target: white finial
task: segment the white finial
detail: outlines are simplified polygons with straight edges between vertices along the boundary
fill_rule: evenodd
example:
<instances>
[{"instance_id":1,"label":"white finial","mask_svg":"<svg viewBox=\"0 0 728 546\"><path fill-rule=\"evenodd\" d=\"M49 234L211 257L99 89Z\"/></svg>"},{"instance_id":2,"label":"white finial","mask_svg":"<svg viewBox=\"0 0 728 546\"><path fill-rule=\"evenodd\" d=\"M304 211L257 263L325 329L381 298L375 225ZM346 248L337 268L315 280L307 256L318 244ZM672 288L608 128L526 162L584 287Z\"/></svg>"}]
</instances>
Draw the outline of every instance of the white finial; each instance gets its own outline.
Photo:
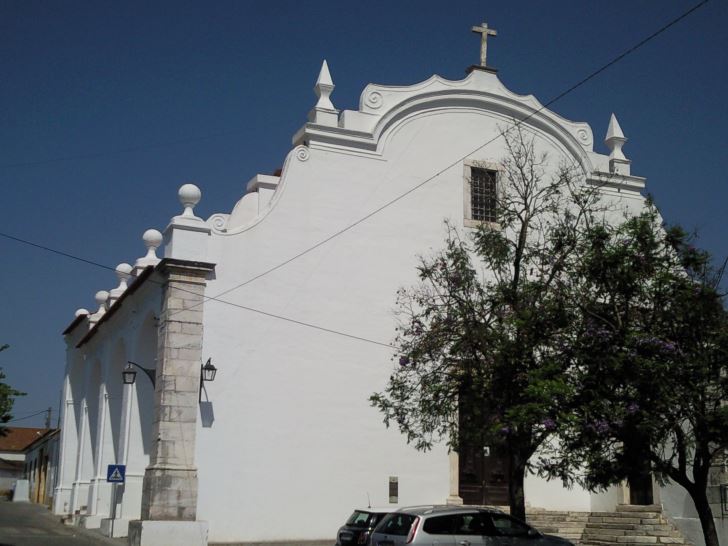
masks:
<instances>
[{"instance_id":1,"label":"white finial","mask_svg":"<svg viewBox=\"0 0 728 546\"><path fill-rule=\"evenodd\" d=\"M182 214L173 217L164 232L164 241L165 245L164 254L165 259L169 258L182 260L205 261L207 241L211 233L211 227L201 218L194 214L193 207L201 200L201 191L196 185L188 183L180 187L178 194L180 201L185 208Z\"/></svg>"},{"instance_id":2,"label":"white finial","mask_svg":"<svg viewBox=\"0 0 728 546\"><path fill-rule=\"evenodd\" d=\"M157 258L157 250L162 243L162 234L155 229L147 229L142 236L143 243L147 248L147 254L143 257L134 262L134 275L138 275L140 271L149 266L156 266L159 262L159 258Z\"/></svg>"},{"instance_id":3,"label":"white finial","mask_svg":"<svg viewBox=\"0 0 728 546\"><path fill-rule=\"evenodd\" d=\"M315 85L314 90L318 98L315 108L321 108L329 110L335 110L335 107L329 98L335 87L330 74L327 62L328 61L324 60L317 80Z\"/></svg>"},{"instance_id":4,"label":"white finial","mask_svg":"<svg viewBox=\"0 0 728 546\"><path fill-rule=\"evenodd\" d=\"M94 299L99 306L98 310L93 314L89 316L90 323L89 328L93 327L106 312L106 303L109 297L109 292L103 290L96 292Z\"/></svg>"},{"instance_id":5,"label":"white finial","mask_svg":"<svg viewBox=\"0 0 728 546\"><path fill-rule=\"evenodd\" d=\"M184 207L183 217L196 218L193 209L199 202L201 198L201 191L195 184L187 183L179 188L178 194L180 202Z\"/></svg>"},{"instance_id":6,"label":"white finial","mask_svg":"<svg viewBox=\"0 0 728 546\"><path fill-rule=\"evenodd\" d=\"M89 314L89 311L83 308L78 308L80 309L77 309L74 315L76 317L84 316Z\"/></svg>"},{"instance_id":7,"label":"white finial","mask_svg":"<svg viewBox=\"0 0 728 546\"><path fill-rule=\"evenodd\" d=\"M109 292L105 291L106 290L102 290L95 293L95 300L98 305L100 310L96 311L102 314L106 311L105 304L109 296Z\"/></svg>"},{"instance_id":8,"label":"white finial","mask_svg":"<svg viewBox=\"0 0 728 546\"><path fill-rule=\"evenodd\" d=\"M115 303L128 287L127 281L131 276L132 266L126 263L120 263L115 270L119 282L118 286L110 291L109 298L109 305L113 305Z\"/></svg>"},{"instance_id":9,"label":"white finial","mask_svg":"<svg viewBox=\"0 0 728 546\"><path fill-rule=\"evenodd\" d=\"M605 144L610 148L610 159L626 160L627 159L622 151L622 147L627 140L624 135L615 115L612 113L609 123L607 133L605 139Z\"/></svg>"}]
</instances>

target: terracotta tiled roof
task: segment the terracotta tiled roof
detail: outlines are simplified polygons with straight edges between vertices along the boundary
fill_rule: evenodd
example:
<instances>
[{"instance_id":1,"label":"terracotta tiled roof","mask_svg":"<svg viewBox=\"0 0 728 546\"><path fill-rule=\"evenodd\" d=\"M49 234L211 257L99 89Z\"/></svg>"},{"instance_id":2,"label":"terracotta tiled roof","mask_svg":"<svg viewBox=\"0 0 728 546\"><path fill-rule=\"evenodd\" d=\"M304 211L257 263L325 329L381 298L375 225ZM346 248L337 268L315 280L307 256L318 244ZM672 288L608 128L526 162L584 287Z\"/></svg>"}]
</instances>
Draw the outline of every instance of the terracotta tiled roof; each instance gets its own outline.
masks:
<instances>
[{"instance_id":1,"label":"terracotta tiled roof","mask_svg":"<svg viewBox=\"0 0 728 546\"><path fill-rule=\"evenodd\" d=\"M0 452L23 452L31 444L53 429L37 428L3 427L5 434L0 434Z\"/></svg>"}]
</instances>

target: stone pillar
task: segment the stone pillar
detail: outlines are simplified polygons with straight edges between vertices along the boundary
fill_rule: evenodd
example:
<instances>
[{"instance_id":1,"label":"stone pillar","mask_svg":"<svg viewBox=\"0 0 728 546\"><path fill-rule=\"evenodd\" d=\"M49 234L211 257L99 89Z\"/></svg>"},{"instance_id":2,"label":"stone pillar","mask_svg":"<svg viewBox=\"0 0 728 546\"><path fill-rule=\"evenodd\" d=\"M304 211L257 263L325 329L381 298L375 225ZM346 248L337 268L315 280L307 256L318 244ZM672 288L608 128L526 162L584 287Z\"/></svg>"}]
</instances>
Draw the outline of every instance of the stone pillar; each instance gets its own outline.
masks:
<instances>
[{"instance_id":1,"label":"stone pillar","mask_svg":"<svg viewBox=\"0 0 728 546\"><path fill-rule=\"evenodd\" d=\"M131 522L129 532L130 544L169 544L170 533L185 532L190 539L194 535L195 540L186 544L206 544L207 528L205 522L196 522L197 486L197 471L194 459L202 356L202 330L203 302L206 279L214 268L213 264L166 258L158 265L158 270L164 277L162 308L159 324L155 396L155 413L149 466L145 470L143 484L141 521Z\"/></svg>"},{"instance_id":2,"label":"stone pillar","mask_svg":"<svg viewBox=\"0 0 728 546\"><path fill-rule=\"evenodd\" d=\"M459 495L459 454L452 449L449 453L449 495L446 501L446 505L463 505L463 500Z\"/></svg>"}]
</instances>

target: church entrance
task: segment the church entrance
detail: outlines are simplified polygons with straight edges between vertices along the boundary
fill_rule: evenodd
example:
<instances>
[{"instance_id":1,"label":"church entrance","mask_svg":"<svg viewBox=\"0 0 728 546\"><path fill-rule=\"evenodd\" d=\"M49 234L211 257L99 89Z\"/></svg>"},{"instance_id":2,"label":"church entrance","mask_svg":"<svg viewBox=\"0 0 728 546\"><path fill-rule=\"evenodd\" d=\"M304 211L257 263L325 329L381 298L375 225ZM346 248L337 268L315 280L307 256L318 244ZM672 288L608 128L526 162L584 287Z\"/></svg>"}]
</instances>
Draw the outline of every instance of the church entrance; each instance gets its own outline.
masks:
<instances>
[{"instance_id":1,"label":"church entrance","mask_svg":"<svg viewBox=\"0 0 728 546\"><path fill-rule=\"evenodd\" d=\"M459 494L465 505L485 505L508 506L508 458L499 454L489 447L480 447L462 446L459 453Z\"/></svg>"}]
</instances>

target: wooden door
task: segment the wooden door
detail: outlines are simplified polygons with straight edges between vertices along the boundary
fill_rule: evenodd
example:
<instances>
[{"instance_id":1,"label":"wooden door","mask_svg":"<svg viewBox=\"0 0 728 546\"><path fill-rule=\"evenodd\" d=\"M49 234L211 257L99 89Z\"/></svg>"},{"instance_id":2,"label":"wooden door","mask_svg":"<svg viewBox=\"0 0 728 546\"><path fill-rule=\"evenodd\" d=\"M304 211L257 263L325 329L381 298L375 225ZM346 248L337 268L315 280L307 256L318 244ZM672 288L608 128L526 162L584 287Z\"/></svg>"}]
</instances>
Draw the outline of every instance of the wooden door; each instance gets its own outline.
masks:
<instances>
[{"instance_id":1,"label":"wooden door","mask_svg":"<svg viewBox=\"0 0 728 546\"><path fill-rule=\"evenodd\" d=\"M498 454L489 447L480 447L462 446L459 455L459 494L465 504L476 505L488 505L503 506L508 505L508 461L506 457Z\"/></svg>"}]
</instances>

